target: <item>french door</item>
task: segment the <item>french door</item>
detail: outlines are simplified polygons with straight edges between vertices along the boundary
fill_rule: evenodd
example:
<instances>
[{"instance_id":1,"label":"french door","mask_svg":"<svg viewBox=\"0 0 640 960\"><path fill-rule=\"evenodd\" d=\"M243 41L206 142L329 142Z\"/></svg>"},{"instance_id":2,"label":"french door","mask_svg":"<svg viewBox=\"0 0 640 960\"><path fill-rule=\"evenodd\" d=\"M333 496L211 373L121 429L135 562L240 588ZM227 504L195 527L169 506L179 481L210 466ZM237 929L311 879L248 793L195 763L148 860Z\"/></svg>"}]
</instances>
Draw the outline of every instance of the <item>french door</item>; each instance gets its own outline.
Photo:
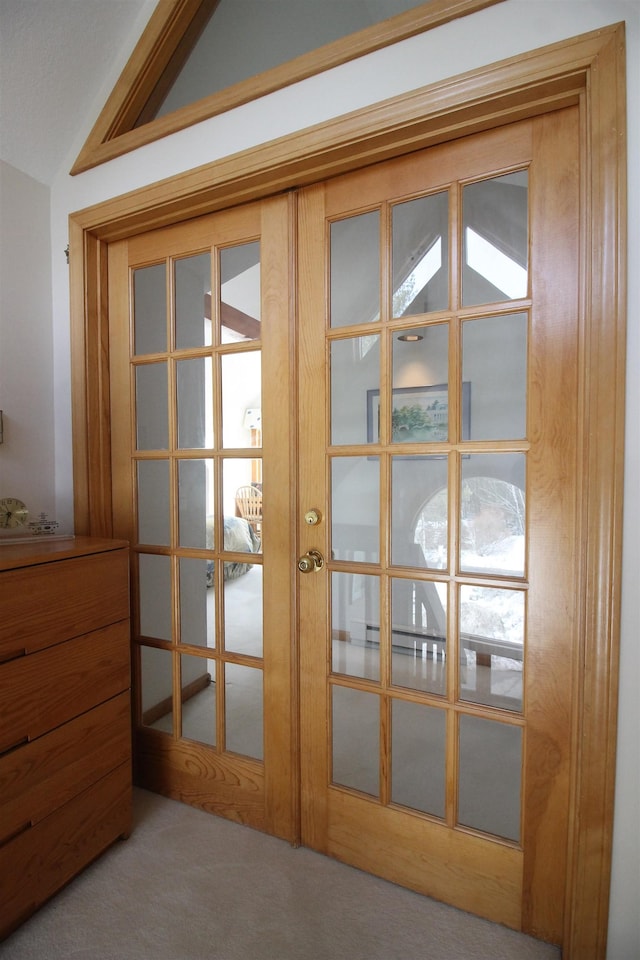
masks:
<instances>
[{"instance_id":1,"label":"french door","mask_svg":"<svg viewBox=\"0 0 640 960\"><path fill-rule=\"evenodd\" d=\"M109 260L114 534L132 542L135 697L135 765L138 783L305 845L472 912L560 943L567 858L571 722L574 684L578 414L578 249L579 151L577 110L568 109L395 159L303 190L109 244Z\"/></svg>"},{"instance_id":2,"label":"french door","mask_svg":"<svg viewBox=\"0 0 640 960\"><path fill-rule=\"evenodd\" d=\"M296 838L294 683L293 610L290 590L293 531L291 508L293 432L288 384L292 380L289 319L291 199L284 196L111 244L109 251L112 435L114 530L131 542L135 692L134 747L136 780L143 786L291 840Z\"/></svg>"},{"instance_id":3,"label":"french door","mask_svg":"<svg viewBox=\"0 0 640 960\"><path fill-rule=\"evenodd\" d=\"M562 939L569 800L569 773L575 633L576 517L580 484L576 475L578 339L578 111L567 110L430 149L308 188L300 196L299 402L300 430L300 638L302 843L403 885L556 943Z\"/></svg>"}]
</instances>

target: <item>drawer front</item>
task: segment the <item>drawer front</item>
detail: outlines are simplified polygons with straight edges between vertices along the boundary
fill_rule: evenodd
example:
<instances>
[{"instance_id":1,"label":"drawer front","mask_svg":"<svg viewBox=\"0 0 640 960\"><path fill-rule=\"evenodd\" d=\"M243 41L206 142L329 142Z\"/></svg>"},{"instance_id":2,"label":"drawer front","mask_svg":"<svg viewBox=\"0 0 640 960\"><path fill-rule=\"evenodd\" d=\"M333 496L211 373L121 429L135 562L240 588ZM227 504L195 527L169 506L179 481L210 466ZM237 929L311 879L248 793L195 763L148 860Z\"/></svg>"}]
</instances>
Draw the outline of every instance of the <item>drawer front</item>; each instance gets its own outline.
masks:
<instances>
[{"instance_id":1,"label":"drawer front","mask_svg":"<svg viewBox=\"0 0 640 960\"><path fill-rule=\"evenodd\" d=\"M36 738L130 688L129 624L127 620L31 655L22 657L0 666L0 753Z\"/></svg>"},{"instance_id":2,"label":"drawer front","mask_svg":"<svg viewBox=\"0 0 640 960\"><path fill-rule=\"evenodd\" d=\"M114 769L130 761L131 744L130 697L128 691L103 704L30 743L0 756L0 846L29 826L33 826Z\"/></svg>"},{"instance_id":3,"label":"drawer front","mask_svg":"<svg viewBox=\"0 0 640 960\"><path fill-rule=\"evenodd\" d=\"M118 837L128 835L131 828L131 780L129 764L124 764L30 829L26 830L0 848L0 940L4 938L84 867L99 855Z\"/></svg>"},{"instance_id":4,"label":"drawer front","mask_svg":"<svg viewBox=\"0 0 640 960\"><path fill-rule=\"evenodd\" d=\"M0 608L2 612L2 623L0 627L0 662L21 654L36 651L129 617L128 549L120 549L7 571L0 574Z\"/></svg>"}]
</instances>

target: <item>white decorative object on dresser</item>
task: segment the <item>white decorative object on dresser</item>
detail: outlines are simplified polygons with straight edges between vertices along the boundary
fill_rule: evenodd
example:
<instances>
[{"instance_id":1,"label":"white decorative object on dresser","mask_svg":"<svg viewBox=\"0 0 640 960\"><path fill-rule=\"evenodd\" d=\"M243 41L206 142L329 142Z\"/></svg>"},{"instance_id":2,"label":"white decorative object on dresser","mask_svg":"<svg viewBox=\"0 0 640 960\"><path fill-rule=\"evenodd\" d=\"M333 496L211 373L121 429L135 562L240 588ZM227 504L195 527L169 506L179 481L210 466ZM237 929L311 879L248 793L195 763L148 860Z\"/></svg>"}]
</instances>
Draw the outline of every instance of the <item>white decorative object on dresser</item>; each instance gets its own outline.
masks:
<instances>
[{"instance_id":1,"label":"white decorative object on dresser","mask_svg":"<svg viewBox=\"0 0 640 960\"><path fill-rule=\"evenodd\" d=\"M0 941L119 837L127 837L131 827L130 644L129 601L129 550L125 541L79 537L68 540L0 545Z\"/></svg>"}]
</instances>

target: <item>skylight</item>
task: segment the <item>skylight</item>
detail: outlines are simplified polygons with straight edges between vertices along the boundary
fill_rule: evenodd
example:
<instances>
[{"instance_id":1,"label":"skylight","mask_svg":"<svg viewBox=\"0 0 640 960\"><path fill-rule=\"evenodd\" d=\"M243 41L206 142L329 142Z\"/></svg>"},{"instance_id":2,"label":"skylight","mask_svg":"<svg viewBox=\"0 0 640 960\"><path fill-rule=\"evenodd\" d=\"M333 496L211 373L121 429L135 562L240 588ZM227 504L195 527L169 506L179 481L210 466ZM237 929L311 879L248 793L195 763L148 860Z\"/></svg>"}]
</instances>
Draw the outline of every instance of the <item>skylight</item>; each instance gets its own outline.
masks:
<instances>
[{"instance_id":1,"label":"skylight","mask_svg":"<svg viewBox=\"0 0 640 960\"><path fill-rule=\"evenodd\" d=\"M429 282L442 266L442 238L439 236L428 249L405 279L395 291L393 295L393 316L398 317L403 315L419 293L426 287ZM359 359L363 359L379 339L379 334L358 337L358 347ZM378 311L375 316L371 318L371 322L379 322L380 316Z\"/></svg>"},{"instance_id":2,"label":"skylight","mask_svg":"<svg viewBox=\"0 0 640 960\"><path fill-rule=\"evenodd\" d=\"M519 299L527 296L527 270L488 241L470 227L466 227L465 233L466 245L466 261L468 265L506 295L510 299Z\"/></svg>"},{"instance_id":3,"label":"skylight","mask_svg":"<svg viewBox=\"0 0 640 960\"><path fill-rule=\"evenodd\" d=\"M393 316L402 316L410 304L415 298L426 286L442 265L442 238L438 237L421 258L413 269L393 294Z\"/></svg>"}]
</instances>

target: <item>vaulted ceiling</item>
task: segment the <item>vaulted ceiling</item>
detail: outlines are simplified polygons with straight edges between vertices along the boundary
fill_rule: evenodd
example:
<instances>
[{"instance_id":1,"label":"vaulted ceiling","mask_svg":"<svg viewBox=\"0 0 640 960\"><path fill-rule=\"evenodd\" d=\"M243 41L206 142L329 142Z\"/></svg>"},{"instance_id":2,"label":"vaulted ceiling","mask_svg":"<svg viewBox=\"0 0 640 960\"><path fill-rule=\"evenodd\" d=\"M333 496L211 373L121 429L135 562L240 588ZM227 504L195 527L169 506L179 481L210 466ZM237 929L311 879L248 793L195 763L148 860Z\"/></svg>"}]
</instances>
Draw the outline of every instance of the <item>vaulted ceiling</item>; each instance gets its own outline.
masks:
<instances>
[{"instance_id":1,"label":"vaulted ceiling","mask_svg":"<svg viewBox=\"0 0 640 960\"><path fill-rule=\"evenodd\" d=\"M68 172L93 124L104 106L130 54L156 8L157 0L0 0L0 158L40 181L49 184L59 172ZM369 22L375 22L420 4L421 0L359 0L361 23L354 19L352 30ZM287 1L295 6L298 0L281 0L281 6L286 9ZM340 0L330 0L334 4L340 12ZM326 40L323 34L319 39L323 44Z\"/></svg>"},{"instance_id":2,"label":"vaulted ceiling","mask_svg":"<svg viewBox=\"0 0 640 960\"><path fill-rule=\"evenodd\" d=\"M347 9L343 0L323 0L322 12L333 16L329 35L314 6L302 8L299 0L280 0L271 8L274 30L268 17L257 30L265 39L264 62L258 58L255 46L246 48L243 23L251 21L250 10L264 12L262 0L101 0L0 0L0 158L47 185L60 173L77 173L145 142L140 133L152 140L152 128L167 132L160 120L132 131L136 119L152 120L166 93L166 84L156 103L152 86L168 77L171 65L164 58L170 46L167 29L178 46L178 70L190 36L193 43L212 10L217 31L205 27L202 39L207 41L198 61L198 46L188 64L180 92L168 108L176 122L187 111L189 124L198 119L188 107L194 100L203 105L216 98L198 86L199 79L216 80L211 91L222 90L227 76L232 84L224 92L236 91L236 101L227 103L218 98L216 108L198 118L202 119L256 96L254 71L273 78L261 94L368 51L502 0L352 0ZM237 77L234 57L228 58L220 36L237 38L231 45L237 60L245 61ZM278 71L283 55L293 55L299 73ZM212 59L221 65L217 79L209 76ZM382 31L375 26L389 17L388 26ZM309 47L321 43L317 58ZM331 49L333 60L323 59ZM136 134L135 144L127 131Z\"/></svg>"},{"instance_id":3,"label":"vaulted ceiling","mask_svg":"<svg viewBox=\"0 0 640 960\"><path fill-rule=\"evenodd\" d=\"M61 169L68 170L153 10L156 0L0 0L0 158L41 182L50 184Z\"/></svg>"}]
</instances>

